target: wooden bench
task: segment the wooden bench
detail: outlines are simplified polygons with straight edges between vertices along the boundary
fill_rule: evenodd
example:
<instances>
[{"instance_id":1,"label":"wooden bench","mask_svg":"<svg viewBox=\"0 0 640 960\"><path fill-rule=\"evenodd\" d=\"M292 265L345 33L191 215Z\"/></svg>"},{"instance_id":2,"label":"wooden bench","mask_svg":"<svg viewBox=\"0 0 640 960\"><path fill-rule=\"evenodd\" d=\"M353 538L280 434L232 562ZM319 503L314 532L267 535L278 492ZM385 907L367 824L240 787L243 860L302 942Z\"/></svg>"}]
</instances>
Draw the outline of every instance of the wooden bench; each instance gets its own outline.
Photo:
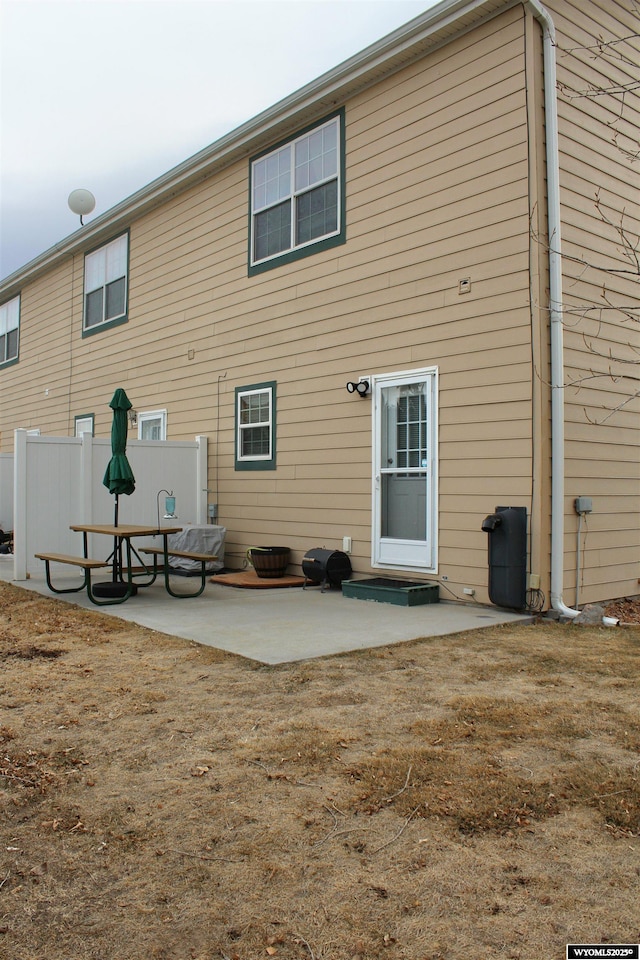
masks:
<instances>
[{"instance_id":1,"label":"wooden bench","mask_svg":"<svg viewBox=\"0 0 640 960\"><path fill-rule=\"evenodd\" d=\"M194 593L176 593L171 589L169 578L171 571L170 567L164 567L165 588L170 595L177 598L197 597L205 590L207 573L206 568L207 563L217 560L217 555L171 549L170 546L167 550L167 558L175 557L184 559L188 559L201 563L200 573L201 581L199 589ZM165 552L163 548L157 547L147 547L141 549L141 553L147 554L154 557L153 576L154 581L158 573L158 556L164 560Z\"/></svg>"},{"instance_id":2,"label":"wooden bench","mask_svg":"<svg viewBox=\"0 0 640 960\"><path fill-rule=\"evenodd\" d=\"M111 563L107 561L56 553L36 553L35 557L44 561L47 585L52 592L62 594L80 592L85 589L90 600L97 605L104 605L122 602L130 596L133 591L129 590L122 598L103 600L96 599L92 587L91 574L93 570L111 567ZM85 574L81 586L61 589L53 586L51 579L50 563L59 563L81 568Z\"/></svg>"}]
</instances>

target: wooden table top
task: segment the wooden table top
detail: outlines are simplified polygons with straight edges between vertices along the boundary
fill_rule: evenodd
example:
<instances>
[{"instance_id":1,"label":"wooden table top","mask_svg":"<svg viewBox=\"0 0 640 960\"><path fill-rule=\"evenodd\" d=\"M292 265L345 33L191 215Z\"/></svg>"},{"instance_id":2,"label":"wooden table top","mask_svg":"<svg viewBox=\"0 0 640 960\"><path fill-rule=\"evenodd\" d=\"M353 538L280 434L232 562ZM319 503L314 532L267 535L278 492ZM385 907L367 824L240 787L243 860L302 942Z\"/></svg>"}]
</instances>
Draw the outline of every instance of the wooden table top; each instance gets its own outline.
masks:
<instances>
[{"instance_id":1,"label":"wooden table top","mask_svg":"<svg viewBox=\"0 0 640 960\"><path fill-rule=\"evenodd\" d=\"M90 524L75 524L70 526L71 530L77 532L103 534L115 537L129 538L133 537L152 536L171 534L177 533L182 531L183 527L169 527L159 528L154 525L121 524L117 525L109 524Z\"/></svg>"}]
</instances>

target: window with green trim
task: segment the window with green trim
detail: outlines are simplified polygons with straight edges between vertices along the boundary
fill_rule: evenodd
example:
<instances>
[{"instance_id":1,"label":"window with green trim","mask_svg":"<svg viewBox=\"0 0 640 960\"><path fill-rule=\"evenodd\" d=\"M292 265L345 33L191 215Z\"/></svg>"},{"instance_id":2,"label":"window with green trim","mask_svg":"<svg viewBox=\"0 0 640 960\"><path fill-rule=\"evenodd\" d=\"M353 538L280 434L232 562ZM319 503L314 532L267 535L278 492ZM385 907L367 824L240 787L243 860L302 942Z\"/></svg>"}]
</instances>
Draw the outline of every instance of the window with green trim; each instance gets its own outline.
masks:
<instances>
[{"instance_id":1,"label":"window with green trim","mask_svg":"<svg viewBox=\"0 0 640 960\"><path fill-rule=\"evenodd\" d=\"M244 387L236 388L236 413L235 417L236 429L236 470L275 469L275 460L276 384L272 382Z\"/></svg>"},{"instance_id":2,"label":"window with green trim","mask_svg":"<svg viewBox=\"0 0 640 960\"><path fill-rule=\"evenodd\" d=\"M18 359L20 315L20 297L19 295L0 305L0 365Z\"/></svg>"},{"instance_id":3,"label":"window with green trim","mask_svg":"<svg viewBox=\"0 0 640 960\"><path fill-rule=\"evenodd\" d=\"M128 291L128 234L125 233L85 256L84 295L84 317L83 328L85 332L116 322L121 322L126 319Z\"/></svg>"},{"instance_id":4,"label":"window with green trim","mask_svg":"<svg viewBox=\"0 0 640 960\"><path fill-rule=\"evenodd\" d=\"M344 242L344 151L343 113L303 132L299 136L251 161L251 193L250 272L273 266L284 259L291 260L312 252L320 245L324 247Z\"/></svg>"}]
</instances>

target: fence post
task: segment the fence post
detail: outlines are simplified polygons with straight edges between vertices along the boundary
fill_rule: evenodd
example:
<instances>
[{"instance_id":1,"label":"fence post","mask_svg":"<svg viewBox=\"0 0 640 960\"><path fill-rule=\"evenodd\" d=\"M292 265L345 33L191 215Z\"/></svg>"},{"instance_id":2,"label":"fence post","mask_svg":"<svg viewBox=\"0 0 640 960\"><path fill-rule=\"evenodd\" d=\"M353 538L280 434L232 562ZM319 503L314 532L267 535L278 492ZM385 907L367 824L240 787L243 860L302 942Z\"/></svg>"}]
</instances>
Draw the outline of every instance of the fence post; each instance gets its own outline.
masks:
<instances>
[{"instance_id":1,"label":"fence post","mask_svg":"<svg viewBox=\"0 0 640 960\"><path fill-rule=\"evenodd\" d=\"M87 432L83 432L80 437L82 442L80 467L81 475L81 502L79 505L81 523L89 523L93 522L93 438L91 433Z\"/></svg>"},{"instance_id":2,"label":"fence post","mask_svg":"<svg viewBox=\"0 0 640 960\"><path fill-rule=\"evenodd\" d=\"M196 523L200 525L207 524L208 520L207 512L208 494L208 438L205 436L196 436L195 440L197 445L196 452Z\"/></svg>"},{"instance_id":3,"label":"fence post","mask_svg":"<svg viewBox=\"0 0 640 960\"><path fill-rule=\"evenodd\" d=\"M28 430L20 428L14 431L14 493L13 516L14 546L14 580L27 580L27 561L26 557L27 535L27 442Z\"/></svg>"}]
</instances>

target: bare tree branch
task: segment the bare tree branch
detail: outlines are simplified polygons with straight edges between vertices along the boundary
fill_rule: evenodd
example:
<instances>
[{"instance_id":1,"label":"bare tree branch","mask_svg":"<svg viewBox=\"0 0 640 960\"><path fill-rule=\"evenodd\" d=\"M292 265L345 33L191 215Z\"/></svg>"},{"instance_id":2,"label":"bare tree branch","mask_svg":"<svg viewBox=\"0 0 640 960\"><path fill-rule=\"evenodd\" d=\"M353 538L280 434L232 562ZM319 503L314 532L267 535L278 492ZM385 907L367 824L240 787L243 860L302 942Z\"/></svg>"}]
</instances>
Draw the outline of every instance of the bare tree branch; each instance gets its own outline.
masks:
<instances>
[{"instance_id":1,"label":"bare tree branch","mask_svg":"<svg viewBox=\"0 0 640 960\"><path fill-rule=\"evenodd\" d=\"M579 392L590 384L595 387L590 396L597 397L597 384L608 380L621 396L600 407L590 402L591 413L584 407L584 416L592 424L604 424L640 398L640 342L636 339L640 326L640 296L629 289L629 282L640 281L640 226L626 208L618 209L606 202L600 186L594 196L594 216L599 223L607 254L593 254L572 237L574 247L566 244L561 256L565 265L565 302L542 308L550 311L560 308L564 326L582 339L584 351L593 358L593 364L577 362L573 369L568 365L564 387ZM640 88L637 47L640 39L640 0L628 0L628 11L637 20L624 36L608 38L602 34L593 37L588 43L565 48L558 47L559 60L566 68L565 76L558 81L558 94L567 101L600 101L602 109L599 113L601 129L626 162L634 165L640 158L640 140L636 121ZM554 237L539 237L533 210L531 216L531 237L550 253L561 253L554 249Z\"/></svg>"},{"instance_id":2,"label":"bare tree branch","mask_svg":"<svg viewBox=\"0 0 640 960\"><path fill-rule=\"evenodd\" d=\"M591 423L595 425L602 425L608 421L613 415L621 410L634 400L640 397L640 391L636 391L634 394L626 398L614 408L608 412L606 416L600 420L596 420L590 417L585 407L583 408L586 419ZM603 407L602 409L607 409Z\"/></svg>"}]
</instances>

